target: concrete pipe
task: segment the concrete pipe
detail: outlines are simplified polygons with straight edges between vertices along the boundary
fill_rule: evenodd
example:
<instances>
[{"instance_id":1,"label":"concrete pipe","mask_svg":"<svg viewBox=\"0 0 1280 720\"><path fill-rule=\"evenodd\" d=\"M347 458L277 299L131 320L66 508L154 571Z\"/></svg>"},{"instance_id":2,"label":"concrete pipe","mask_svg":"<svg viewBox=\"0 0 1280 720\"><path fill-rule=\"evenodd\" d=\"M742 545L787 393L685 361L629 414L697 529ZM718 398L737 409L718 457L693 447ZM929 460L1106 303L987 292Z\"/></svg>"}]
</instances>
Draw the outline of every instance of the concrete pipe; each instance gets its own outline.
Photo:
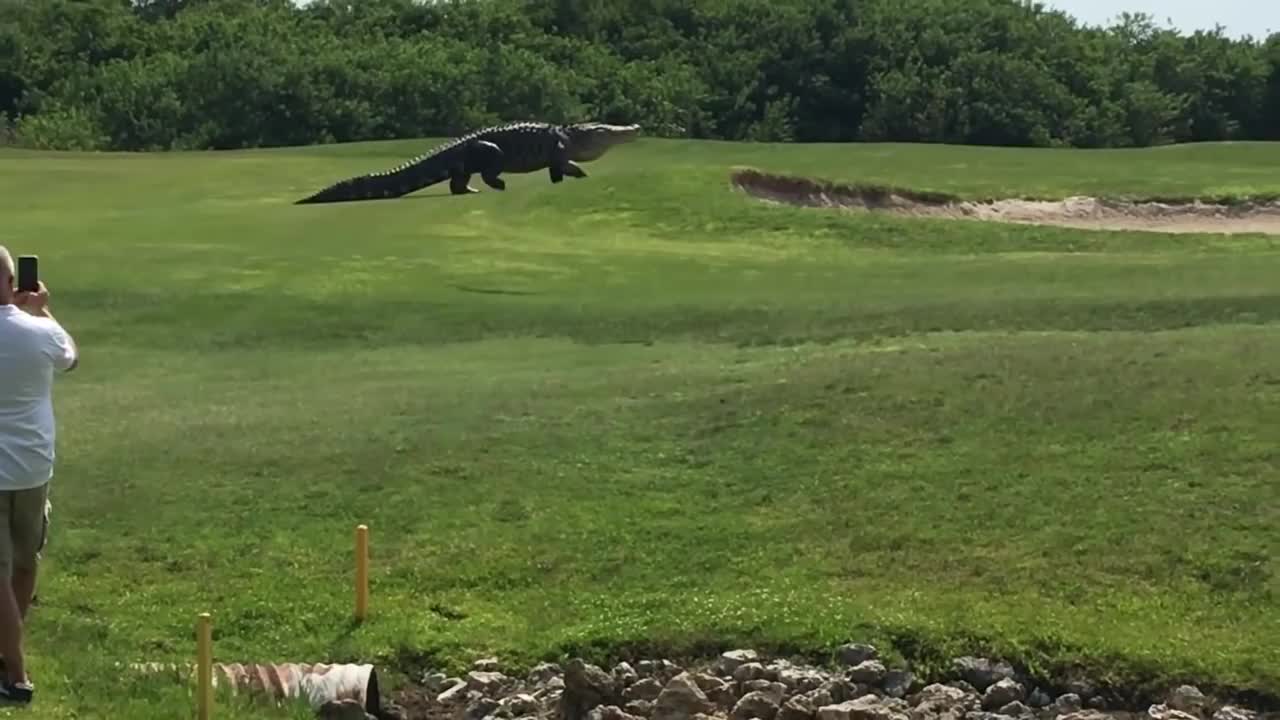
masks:
<instances>
[{"instance_id":1,"label":"concrete pipe","mask_svg":"<svg viewBox=\"0 0 1280 720\"><path fill-rule=\"evenodd\" d=\"M215 688L226 683L234 694L242 693L267 697L278 702L287 699L304 698L313 710L319 710L326 702L352 699L360 703L368 713L381 718L383 712L376 670L372 664L275 663L244 664L238 663L216 663L212 666L213 684ZM151 672L180 670L178 665L153 663L138 663L131 666L135 669ZM196 669L194 665L181 666L181 671L194 675Z\"/></svg>"}]
</instances>

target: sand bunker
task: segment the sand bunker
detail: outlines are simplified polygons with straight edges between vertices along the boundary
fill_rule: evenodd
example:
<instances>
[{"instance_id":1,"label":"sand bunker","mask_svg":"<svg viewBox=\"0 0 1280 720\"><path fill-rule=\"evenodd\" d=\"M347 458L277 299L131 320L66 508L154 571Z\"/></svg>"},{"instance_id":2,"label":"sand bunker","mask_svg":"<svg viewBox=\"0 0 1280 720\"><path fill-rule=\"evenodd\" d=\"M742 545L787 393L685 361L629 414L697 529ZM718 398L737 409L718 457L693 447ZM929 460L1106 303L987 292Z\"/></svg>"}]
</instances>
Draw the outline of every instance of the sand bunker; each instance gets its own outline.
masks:
<instances>
[{"instance_id":1,"label":"sand bunker","mask_svg":"<svg viewBox=\"0 0 1280 720\"><path fill-rule=\"evenodd\" d=\"M1253 233L1280 234L1280 201L1242 203L1231 205L1202 202L1175 203L1121 201L1090 197L1073 197L1058 201L1009 199L989 201L960 200L943 194L847 185L792 176L771 174L751 169L734 171L731 177L733 185L754 197L767 201L802 206L885 212L903 216L960 219L1058 226L1089 229L1129 230L1172 233Z\"/></svg>"}]
</instances>

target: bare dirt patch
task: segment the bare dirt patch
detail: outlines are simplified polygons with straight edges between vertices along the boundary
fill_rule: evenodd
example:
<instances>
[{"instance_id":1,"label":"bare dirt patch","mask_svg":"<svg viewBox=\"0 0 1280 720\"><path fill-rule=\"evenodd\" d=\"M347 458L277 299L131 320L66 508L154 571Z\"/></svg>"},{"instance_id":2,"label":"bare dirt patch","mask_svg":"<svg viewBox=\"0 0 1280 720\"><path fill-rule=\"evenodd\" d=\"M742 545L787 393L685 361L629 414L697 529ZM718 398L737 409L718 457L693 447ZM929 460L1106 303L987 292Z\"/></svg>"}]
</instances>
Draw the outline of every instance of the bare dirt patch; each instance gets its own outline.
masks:
<instances>
[{"instance_id":1,"label":"bare dirt patch","mask_svg":"<svg viewBox=\"0 0 1280 720\"><path fill-rule=\"evenodd\" d=\"M766 173L751 168L733 171L731 182L737 188L761 200L798 206L882 212L901 216L958 219L1110 230L1129 230L1171 233L1247 233L1280 234L1280 201L1244 201L1236 203L1149 201L1139 202L1082 196L1053 201L1016 199L986 200L964 200L942 194L878 187L850 185L794 176Z\"/></svg>"}]
</instances>

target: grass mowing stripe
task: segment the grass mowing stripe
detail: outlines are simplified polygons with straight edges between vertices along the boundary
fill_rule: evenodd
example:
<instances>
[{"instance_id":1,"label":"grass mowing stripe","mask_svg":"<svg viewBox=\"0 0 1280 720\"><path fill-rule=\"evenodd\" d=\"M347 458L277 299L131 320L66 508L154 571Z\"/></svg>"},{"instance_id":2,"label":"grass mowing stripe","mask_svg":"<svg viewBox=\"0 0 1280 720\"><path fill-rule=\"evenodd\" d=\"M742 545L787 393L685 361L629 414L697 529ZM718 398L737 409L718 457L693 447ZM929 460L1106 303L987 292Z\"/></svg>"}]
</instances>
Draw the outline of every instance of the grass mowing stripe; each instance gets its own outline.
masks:
<instances>
[{"instance_id":1,"label":"grass mowing stripe","mask_svg":"<svg viewBox=\"0 0 1280 720\"><path fill-rule=\"evenodd\" d=\"M513 178L508 192L325 207L297 208L287 203L335 178L401 158L414 143L176 155L2 153L13 170L0 179L9 249L40 254L58 315L83 343L84 365L57 386L60 439L53 536L29 643L45 716L169 717L192 699L183 686L119 675L114 663L194 658L194 615L211 610L221 661L432 658L455 666L492 651L515 660L647 646L672 651L722 643L812 649L868 638L918 656L988 647L1043 664L1083 661L1106 677L1207 680L1280 692L1274 628L1277 416L1275 239L1263 236L1155 235L906 220L768 207L730 191L727 171L737 165L977 195L1022 186L1031 194L1118 191L1141 195L1275 189L1263 174L1279 152L1266 144L1098 153L859 145L832 147L642 141L590 166L591 178L552 186L542 177ZM351 528L371 526L372 618L351 628Z\"/></svg>"}]
</instances>

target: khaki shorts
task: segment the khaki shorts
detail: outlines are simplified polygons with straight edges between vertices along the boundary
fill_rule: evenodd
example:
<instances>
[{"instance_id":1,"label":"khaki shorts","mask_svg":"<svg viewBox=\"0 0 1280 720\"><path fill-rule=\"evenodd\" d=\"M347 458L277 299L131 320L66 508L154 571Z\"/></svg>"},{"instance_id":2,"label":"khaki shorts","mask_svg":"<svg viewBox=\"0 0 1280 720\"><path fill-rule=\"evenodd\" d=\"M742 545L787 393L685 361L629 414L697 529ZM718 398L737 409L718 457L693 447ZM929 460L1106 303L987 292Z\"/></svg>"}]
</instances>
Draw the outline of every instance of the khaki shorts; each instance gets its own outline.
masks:
<instances>
[{"instance_id":1,"label":"khaki shorts","mask_svg":"<svg viewBox=\"0 0 1280 720\"><path fill-rule=\"evenodd\" d=\"M37 564L47 539L49 502L48 495L49 487L47 483L39 487L16 491L0 491L0 577L9 577L13 569L35 570Z\"/></svg>"}]
</instances>

